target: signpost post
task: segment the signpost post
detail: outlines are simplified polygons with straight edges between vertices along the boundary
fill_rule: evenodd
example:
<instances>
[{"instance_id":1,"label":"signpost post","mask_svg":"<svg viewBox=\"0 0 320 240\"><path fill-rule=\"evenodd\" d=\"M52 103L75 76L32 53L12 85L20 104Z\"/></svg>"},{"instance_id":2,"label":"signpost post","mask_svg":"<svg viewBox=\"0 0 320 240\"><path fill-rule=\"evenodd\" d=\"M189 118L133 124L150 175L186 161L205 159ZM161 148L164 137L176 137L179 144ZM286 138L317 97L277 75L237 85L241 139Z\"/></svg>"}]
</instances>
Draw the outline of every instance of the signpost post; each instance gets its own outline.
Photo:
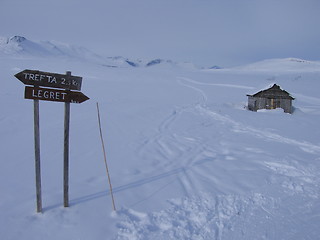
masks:
<instances>
[{"instance_id":1,"label":"signpost post","mask_svg":"<svg viewBox=\"0 0 320 240\"><path fill-rule=\"evenodd\" d=\"M42 212L42 207L41 182L40 153L40 138L39 119L39 100L34 100L34 134L35 154L35 170L36 190L36 194L37 208L37 212Z\"/></svg>"},{"instance_id":2,"label":"signpost post","mask_svg":"<svg viewBox=\"0 0 320 240\"><path fill-rule=\"evenodd\" d=\"M37 212L42 212L41 187L40 155L40 141L39 118L39 100L59 102L65 102L64 132L64 181L64 207L69 207L69 198L68 194L69 190L69 136L70 114L70 103L81 103L89 99L87 96L80 92L82 83L82 77L74 76L68 71L65 75L61 74L38 71L39 70L25 70L16 74L15 77L25 84L28 85L33 85L33 87L29 86L25 86L25 99L34 99L34 134L35 150L36 188L37 208ZM39 86L50 87L50 88L42 88ZM51 88L58 88L62 89L64 90L52 89ZM77 91L70 91L75 90Z\"/></svg>"},{"instance_id":3,"label":"signpost post","mask_svg":"<svg viewBox=\"0 0 320 240\"><path fill-rule=\"evenodd\" d=\"M70 114L70 102L65 102L65 107L64 126L64 207L69 207L69 161L69 134ZM71 76L71 72L69 71L65 73L67 76Z\"/></svg>"}]
</instances>

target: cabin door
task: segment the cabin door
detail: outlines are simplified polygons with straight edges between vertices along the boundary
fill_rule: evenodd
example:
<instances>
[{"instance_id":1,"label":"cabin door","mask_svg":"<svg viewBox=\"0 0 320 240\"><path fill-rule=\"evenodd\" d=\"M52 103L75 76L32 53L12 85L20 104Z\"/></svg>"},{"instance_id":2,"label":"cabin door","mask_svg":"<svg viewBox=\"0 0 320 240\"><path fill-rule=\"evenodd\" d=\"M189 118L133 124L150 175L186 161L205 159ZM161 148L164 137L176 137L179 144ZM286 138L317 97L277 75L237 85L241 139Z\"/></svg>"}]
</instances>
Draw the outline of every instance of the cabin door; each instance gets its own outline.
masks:
<instances>
[{"instance_id":1,"label":"cabin door","mask_svg":"<svg viewBox=\"0 0 320 240\"><path fill-rule=\"evenodd\" d=\"M271 99L271 104L270 105L271 109L273 109L280 108L281 102L281 100L279 99Z\"/></svg>"},{"instance_id":2,"label":"cabin door","mask_svg":"<svg viewBox=\"0 0 320 240\"><path fill-rule=\"evenodd\" d=\"M274 99L271 99L270 102L270 109L275 109L274 103Z\"/></svg>"}]
</instances>

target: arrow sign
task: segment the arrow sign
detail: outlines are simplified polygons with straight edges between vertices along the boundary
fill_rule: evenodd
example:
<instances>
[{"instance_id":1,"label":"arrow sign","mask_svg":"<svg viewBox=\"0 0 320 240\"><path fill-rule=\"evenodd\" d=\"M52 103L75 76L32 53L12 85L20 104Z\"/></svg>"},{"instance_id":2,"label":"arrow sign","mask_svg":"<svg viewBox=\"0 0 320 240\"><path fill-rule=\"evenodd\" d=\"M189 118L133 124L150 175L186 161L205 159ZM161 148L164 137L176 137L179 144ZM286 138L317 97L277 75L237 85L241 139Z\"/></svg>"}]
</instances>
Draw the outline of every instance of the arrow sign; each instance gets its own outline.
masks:
<instances>
[{"instance_id":1,"label":"arrow sign","mask_svg":"<svg viewBox=\"0 0 320 240\"><path fill-rule=\"evenodd\" d=\"M27 69L23 71L16 74L15 73L15 77L25 84L28 85L42 86L56 88L68 89L72 90L76 90L81 91L82 77L76 76L66 75L54 73L44 72L36 70L27 70Z\"/></svg>"},{"instance_id":2,"label":"arrow sign","mask_svg":"<svg viewBox=\"0 0 320 240\"><path fill-rule=\"evenodd\" d=\"M81 103L89 99L89 97L88 97L81 92L77 92L68 90L61 90L44 88L36 87L32 87L26 86L25 89L25 99L35 99L48 101L63 102L77 103Z\"/></svg>"}]
</instances>

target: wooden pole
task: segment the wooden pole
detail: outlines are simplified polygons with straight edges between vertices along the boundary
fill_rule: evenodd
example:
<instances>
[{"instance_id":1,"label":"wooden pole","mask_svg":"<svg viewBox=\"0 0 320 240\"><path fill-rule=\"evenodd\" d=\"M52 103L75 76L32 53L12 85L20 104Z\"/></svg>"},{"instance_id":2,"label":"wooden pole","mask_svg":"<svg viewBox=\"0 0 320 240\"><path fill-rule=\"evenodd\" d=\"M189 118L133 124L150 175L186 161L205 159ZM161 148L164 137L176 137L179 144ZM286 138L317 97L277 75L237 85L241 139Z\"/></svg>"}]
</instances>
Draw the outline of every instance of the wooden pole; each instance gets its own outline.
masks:
<instances>
[{"instance_id":1,"label":"wooden pole","mask_svg":"<svg viewBox=\"0 0 320 240\"><path fill-rule=\"evenodd\" d=\"M112 187L111 180L107 163L106 157L106 153L104 143L102 132L101 126L100 115L99 106L97 101L97 105L98 121L99 125L100 135L102 146L104 158L105 165L106 167L106 171L108 179L110 191L111 196L112 200L112 206L114 211L116 211L115 203L113 193Z\"/></svg>"},{"instance_id":2,"label":"wooden pole","mask_svg":"<svg viewBox=\"0 0 320 240\"><path fill-rule=\"evenodd\" d=\"M34 100L34 133L35 153L35 168L36 192L37 208L37 212L42 212L42 206L41 187L41 177L40 158L40 140L39 121L39 100Z\"/></svg>"},{"instance_id":3,"label":"wooden pole","mask_svg":"<svg viewBox=\"0 0 320 240\"><path fill-rule=\"evenodd\" d=\"M70 104L69 102L65 102L65 106L64 123L64 207L69 207L69 136L70 116ZM66 71L66 75L71 76L71 72L69 70L67 73Z\"/></svg>"}]
</instances>

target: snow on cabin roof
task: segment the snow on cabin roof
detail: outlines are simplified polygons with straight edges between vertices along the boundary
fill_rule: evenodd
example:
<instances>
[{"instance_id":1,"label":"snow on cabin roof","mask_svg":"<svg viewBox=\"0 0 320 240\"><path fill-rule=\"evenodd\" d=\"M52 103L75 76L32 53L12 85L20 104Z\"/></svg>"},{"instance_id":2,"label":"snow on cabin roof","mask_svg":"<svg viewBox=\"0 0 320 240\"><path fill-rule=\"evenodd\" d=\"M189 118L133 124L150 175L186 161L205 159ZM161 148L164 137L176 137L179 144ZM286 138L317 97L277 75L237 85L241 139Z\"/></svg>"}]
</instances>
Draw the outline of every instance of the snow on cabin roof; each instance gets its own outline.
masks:
<instances>
[{"instance_id":1,"label":"snow on cabin roof","mask_svg":"<svg viewBox=\"0 0 320 240\"><path fill-rule=\"evenodd\" d=\"M263 91L270 88L277 83L273 82L271 83L270 83L267 85L262 86L253 88L253 90L249 90L251 91L247 93L247 96L251 96L261 91Z\"/></svg>"},{"instance_id":2,"label":"snow on cabin roof","mask_svg":"<svg viewBox=\"0 0 320 240\"><path fill-rule=\"evenodd\" d=\"M247 94L247 96L257 97L270 98L276 97L277 98L285 98L294 100L294 98L286 91L280 88L280 86L274 83L272 86L270 84L269 87L267 89L261 90L253 94Z\"/></svg>"}]
</instances>

